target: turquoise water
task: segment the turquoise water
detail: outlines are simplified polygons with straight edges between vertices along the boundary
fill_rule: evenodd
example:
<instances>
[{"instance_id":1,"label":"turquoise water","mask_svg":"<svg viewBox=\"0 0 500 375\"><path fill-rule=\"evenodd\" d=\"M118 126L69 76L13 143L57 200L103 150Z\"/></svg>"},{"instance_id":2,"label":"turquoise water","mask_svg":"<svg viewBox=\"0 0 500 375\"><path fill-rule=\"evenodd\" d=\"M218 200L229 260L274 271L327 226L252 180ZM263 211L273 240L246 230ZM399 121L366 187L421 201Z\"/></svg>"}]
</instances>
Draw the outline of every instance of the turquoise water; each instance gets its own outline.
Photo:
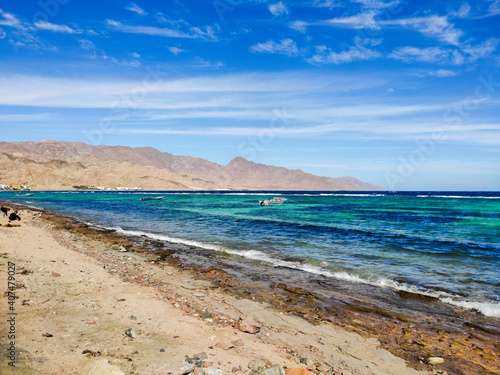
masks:
<instances>
[{"instance_id":1,"label":"turquoise water","mask_svg":"<svg viewBox=\"0 0 500 375\"><path fill-rule=\"evenodd\" d=\"M37 192L31 197L16 197L13 192L1 192L0 198L73 216L89 223L115 229L126 234L147 235L156 239L188 244L268 262L270 266L288 267L326 277L419 293L438 297L444 302L478 310L489 316L500 317L500 193L369 193L365 194L313 193L282 193L288 200L283 206L258 206L258 200L275 196L279 193L154 193L165 197L160 201L140 201L140 197L150 193L96 192Z\"/></svg>"}]
</instances>

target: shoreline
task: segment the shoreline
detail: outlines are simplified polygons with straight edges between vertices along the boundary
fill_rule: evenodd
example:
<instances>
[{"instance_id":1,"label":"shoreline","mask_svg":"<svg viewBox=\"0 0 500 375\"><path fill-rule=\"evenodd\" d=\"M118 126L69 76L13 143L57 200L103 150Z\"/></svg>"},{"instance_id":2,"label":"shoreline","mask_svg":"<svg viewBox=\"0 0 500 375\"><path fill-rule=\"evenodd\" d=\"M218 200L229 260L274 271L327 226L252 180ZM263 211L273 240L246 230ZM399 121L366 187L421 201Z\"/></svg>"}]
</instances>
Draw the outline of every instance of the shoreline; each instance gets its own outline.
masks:
<instances>
[{"instance_id":1,"label":"shoreline","mask_svg":"<svg viewBox=\"0 0 500 375\"><path fill-rule=\"evenodd\" d=\"M286 285L270 278L259 277L238 266L233 256L226 256L204 249L190 248L149 239L120 235L115 232L94 229L74 219L40 210L44 219L33 219L39 225L52 225L55 232L65 233L76 243L90 241L99 243L103 248L122 246L128 250L127 255L141 258L144 263L157 263L151 267L163 268L168 267L194 278L215 288L228 298L254 300L253 304L261 304L271 307L278 316L300 316L309 321L307 329L326 325L333 328L360 334L365 338L374 337L380 341L383 348L409 361L412 367L422 370L443 369L455 374L500 373L498 365L499 330L477 321L477 315L451 306L446 313L450 315L448 320L427 315L414 317L382 309L373 303L351 298L342 292L341 285L327 285L322 291L338 288L334 295L327 297L316 289L310 291L311 285ZM106 265L108 255L98 251L93 251L85 253L101 263L113 274ZM433 367L427 364L427 358L436 356L444 358L444 364ZM406 300L419 299L409 294L387 296ZM129 282L138 282L117 272L115 273ZM66 238L65 246L71 248L73 244ZM182 308L186 307L183 303L176 302ZM147 281L148 287L156 287ZM121 254L113 250L112 255ZM31 213L38 211L30 208ZM193 314L202 315L199 311Z\"/></svg>"}]
</instances>

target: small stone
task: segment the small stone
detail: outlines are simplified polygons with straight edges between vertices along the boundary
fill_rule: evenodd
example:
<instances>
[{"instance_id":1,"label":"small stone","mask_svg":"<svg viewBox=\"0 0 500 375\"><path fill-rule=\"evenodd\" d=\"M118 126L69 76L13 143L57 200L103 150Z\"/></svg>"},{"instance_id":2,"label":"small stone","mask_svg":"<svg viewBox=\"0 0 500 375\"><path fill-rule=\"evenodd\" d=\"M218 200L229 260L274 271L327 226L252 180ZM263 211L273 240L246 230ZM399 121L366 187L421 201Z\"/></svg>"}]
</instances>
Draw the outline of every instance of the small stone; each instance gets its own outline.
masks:
<instances>
[{"instance_id":1,"label":"small stone","mask_svg":"<svg viewBox=\"0 0 500 375\"><path fill-rule=\"evenodd\" d=\"M285 375L311 375L311 374L307 369L297 368L290 368L286 371Z\"/></svg>"},{"instance_id":2,"label":"small stone","mask_svg":"<svg viewBox=\"0 0 500 375\"><path fill-rule=\"evenodd\" d=\"M127 249L125 247L121 246L120 247L117 251L122 252L127 252Z\"/></svg>"},{"instance_id":3,"label":"small stone","mask_svg":"<svg viewBox=\"0 0 500 375\"><path fill-rule=\"evenodd\" d=\"M221 369L208 368L204 370L204 371L206 375L224 375Z\"/></svg>"},{"instance_id":4,"label":"small stone","mask_svg":"<svg viewBox=\"0 0 500 375\"><path fill-rule=\"evenodd\" d=\"M234 346L243 346L245 345L243 341L244 340L239 339L237 340L235 340L231 342Z\"/></svg>"},{"instance_id":5,"label":"small stone","mask_svg":"<svg viewBox=\"0 0 500 375\"><path fill-rule=\"evenodd\" d=\"M203 367L206 368L213 366L213 362L209 361L203 361Z\"/></svg>"},{"instance_id":6,"label":"small stone","mask_svg":"<svg viewBox=\"0 0 500 375\"><path fill-rule=\"evenodd\" d=\"M125 334L126 335L131 338L136 338L137 336L137 334L135 330L133 329L128 329L124 332Z\"/></svg>"},{"instance_id":7,"label":"small stone","mask_svg":"<svg viewBox=\"0 0 500 375\"><path fill-rule=\"evenodd\" d=\"M213 315L207 311L203 311L200 316L203 319L212 319L213 317Z\"/></svg>"},{"instance_id":8,"label":"small stone","mask_svg":"<svg viewBox=\"0 0 500 375\"><path fill-rule=\"evenodd\" d=\"M165 349L161 348L159 351L163 353L164 351L165 353Z\"/></svg>"},{"instance_id":9,"label":"small stone","mask_svg":"<svg viewBox=\"0 0 500 375\"><path fill-rule=\"evenodd\" d=\"M208 359L208 354L207 356L206 352L202 352L195 354L194 357L197 357L203 360L204 359Z\"/></svg>"},{"instance_id":10,"label":"small stone","mask_svg":"<svg viewBox=\"0 0 500 375\"><path fill-rule=\"evenodd\" d=\"M219 348L223 350L228 350L230 349L230 345L225 342L221 341L217 343L216 342L215 347Z\"/></svg>"},{"instance_id":11,"label":"small stone","mask_svg":"<svg viewBox=\"0 0 500 375\"><path fill-rule=\"evenodd\" d=\"M281 369L279 365L275 365L261 370L256 373L256 375L280 375L282 374Z\"/></svg>"},{"instance_id":12,"label":"small stone","mask_svg":"<svg viewBox=\"0 0 500 375\"><path fill-rule=\"evenodd\" d=\"M246 317L240 317L239 321L235 323L235 328L243 332L254 334L259 332L262 326L258 323L252 318L248 316L244 316Z\"/></svg>"},{"instance_id":13,"label":"small stone","mask_svg":"<svg viewBox=\"0 0 500 375\"><path fill-rule=\"evenodd\" d=\"M205 375L205 371L202 369L197 367L193 372L193 375Z\"/></svg>"},{"instance_id":14,"label":"small stone","mask_svg":"<svg viewBox=\"0 0 500 375\"><path fill-rule=\"evenodd\" d=\"M138 319L133 315L131 315L130 318L131 320L135 321Z\"/></svg>"},{"instance_id":15,"label":"small stone","mask_svg":"<svg viewBox=\"0 0 500 375\"><path fill-rule=\"evenodd\" d=\"M248 365L248 368L252 370L253 371L257 372L270 366L269 365L268 361L261 359L251 361Z\"/></svg>"},{"instance_id":16,"label":"small stone","mask_svg":"<svg viewBox=\"0 0 500 375\"><path fill-rule=\"evenodd\" d=\"M307 366L314 366L314 361L312 359L308 358L301 358L300 361L300 363L302 363L306 365Z\"/></svg>"},{"instance_id":17,"label":"small stone","mask_svg":"<svg viewBox=\"0 0 500 375\"><path fill-rule=\"evenodd\" d=\"M444 359L440 357L429 357L427 360L428 364L433 366L436 365L444 363Z\"/></svg>"},{"instance_id":18,"label":"small stone","mask_svg":"<svg viewBox=\"0 0 500 375\"><path fill-rule=\"evenodd\" d=\"M53 337L53 335L49 333L45 333L41 335L44 337Z\"/></svg>"},{"instance_id":19,"label":"small stone","mask_svg":"<svg viewBox=\"0 0 500 375\"><path fill-rule=\"evenodd\" d=\"M316 369L321 372L327 372L331 370L331 367L328 366L324 364L316 364Z\"/></svg>"},{"instance_id":20,"label":"small stone","mask_svg":"<svg viewBox=\"0 0 500 375\"><path fill-rule=\"evenodd\" d=\"M89 373L87 374L92 375L125 375L125 374L119 367L112 365L108 363L108 360L104 359L100 359L96 361L95 361Z\"/></svg>"},{"instance_id":21,"label":"small stone","mask_svg":"<svg viewBox=\"0 0 500 375\"><path fill-rule=\"evenodd\" d=\"M61 274L54 272L52 272L52 277L60 277L61 275Z\"/></svg>"}]
</instances>

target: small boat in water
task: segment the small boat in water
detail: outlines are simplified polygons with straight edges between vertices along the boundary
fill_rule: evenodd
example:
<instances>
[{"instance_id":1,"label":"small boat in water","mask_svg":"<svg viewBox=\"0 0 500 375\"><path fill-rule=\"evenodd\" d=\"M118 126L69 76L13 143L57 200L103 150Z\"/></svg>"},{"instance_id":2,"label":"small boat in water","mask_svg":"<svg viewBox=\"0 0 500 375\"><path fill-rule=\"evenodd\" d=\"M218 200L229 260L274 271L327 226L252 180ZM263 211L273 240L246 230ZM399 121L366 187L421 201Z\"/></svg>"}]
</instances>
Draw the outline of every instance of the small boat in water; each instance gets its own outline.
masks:
<instances>
[{"instance_id":1,"label":"small boat in water","mask_svg":"<svg viewBox=\"0 0 500 375\"><path fill-rule=\"evenodd\" d=\"M16 196L21 197L28 197L33 196L33 193L27 193L25 194L16 194Z\"/></svg>"},{"instance_id":2,"label":"small boat in water","mask_svg":"<svg viewBox=\"0 0 500 375\"><path fill-rule=\"evenodd\" d=\"M158 197L144 196L140 198L141 201L158 200L164 199L163 198L163 196Z\"/></svg>"},{"instance_id":3,"label":"small boat in water","mask_svg":"<svg viewBox=\"0 0 500 375\"><path fill-rule=\"evenodd\" d=\"M286 201L288 200L286 198L278 197L274 197L274 198L266 200L260 200L259 203L260 206L278 205L282 205Z\"/></svg>"}]
</instances>

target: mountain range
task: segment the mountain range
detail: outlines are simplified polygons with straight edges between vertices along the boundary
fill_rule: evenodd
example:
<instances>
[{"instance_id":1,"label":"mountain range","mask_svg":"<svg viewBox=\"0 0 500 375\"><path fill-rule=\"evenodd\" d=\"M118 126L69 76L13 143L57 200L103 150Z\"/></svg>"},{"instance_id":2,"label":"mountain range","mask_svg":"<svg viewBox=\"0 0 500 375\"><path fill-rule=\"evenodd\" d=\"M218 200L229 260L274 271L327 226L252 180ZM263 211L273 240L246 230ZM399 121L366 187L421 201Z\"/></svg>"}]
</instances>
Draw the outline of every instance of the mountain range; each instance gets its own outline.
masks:
<instances>
[{"instance_id":1,"label":"mountain range","mask_svg":"<svg viewBox=\"0 0 500 375\"><path fill-rule=\"evenodd\" d=\"M110 188L123 187L141 187L146 190L232 189L261 190L310 190L333 191L341 190L354 191L385 190L378 186L363 182L353 177L344 177L334 178L318 176L301 171L261 164L237 157L224 166L204 159L188 156L178 156L149 147L135 148L124 146L91 145L79 142L46 140L37 142L22 142L18 143L0 142L0 184L13 185L25 184L36 190L71 190L75 186L102 186Z\"/></svg>"}]
</instances>

